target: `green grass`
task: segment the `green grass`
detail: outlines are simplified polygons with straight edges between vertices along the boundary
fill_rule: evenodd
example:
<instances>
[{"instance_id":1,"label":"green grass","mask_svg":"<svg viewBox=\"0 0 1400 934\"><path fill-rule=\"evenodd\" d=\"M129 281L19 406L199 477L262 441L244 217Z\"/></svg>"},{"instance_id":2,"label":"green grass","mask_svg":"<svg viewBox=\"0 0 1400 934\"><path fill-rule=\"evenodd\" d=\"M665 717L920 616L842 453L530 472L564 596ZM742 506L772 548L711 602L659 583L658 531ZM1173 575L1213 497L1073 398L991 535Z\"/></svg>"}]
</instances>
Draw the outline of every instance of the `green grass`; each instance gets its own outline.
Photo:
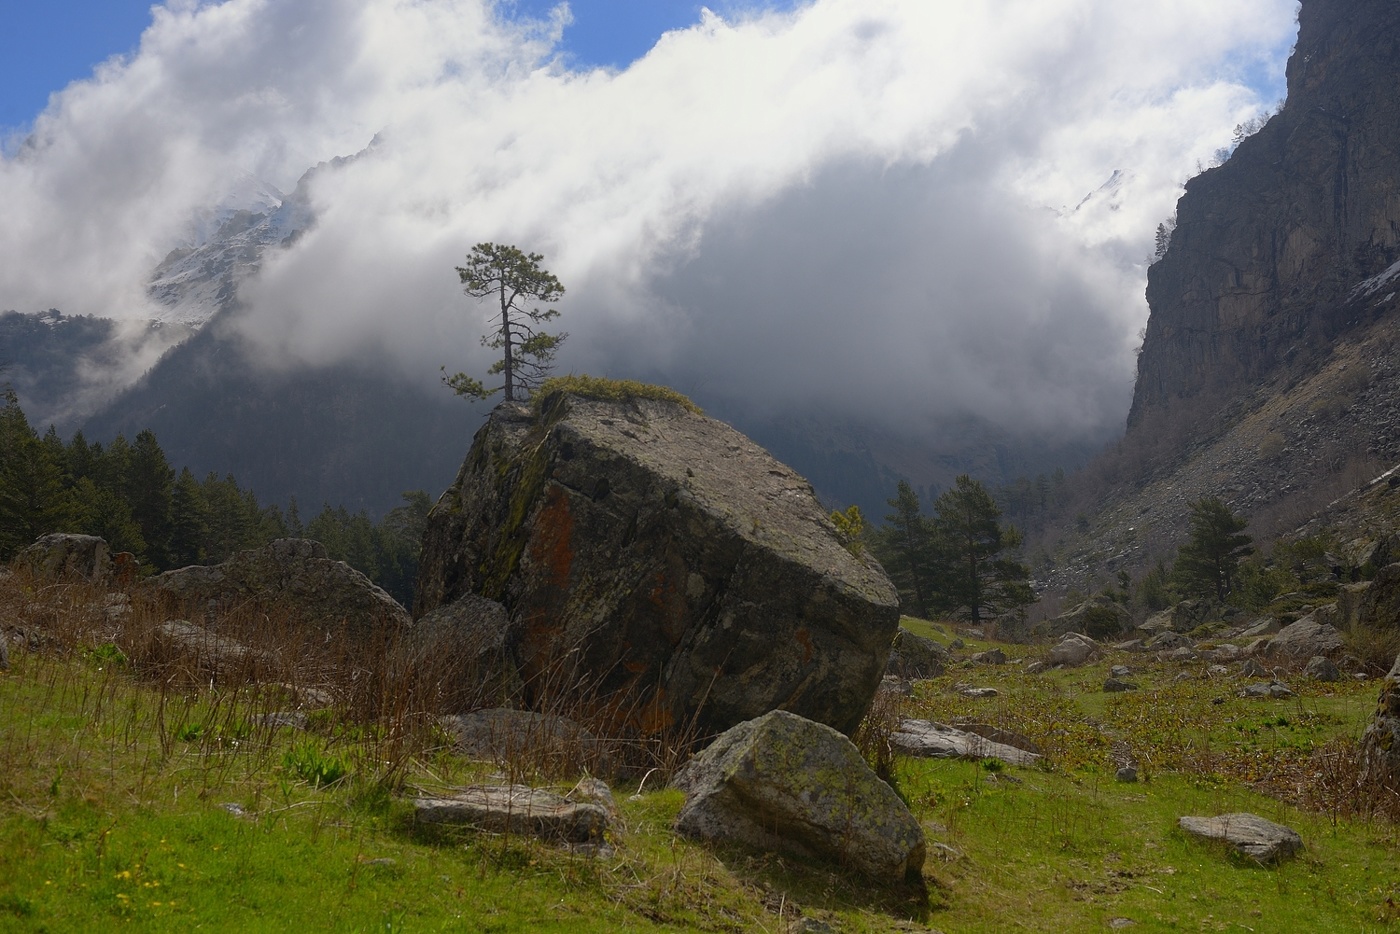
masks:
<instances>
[{"instance_id":1,"label":"green grass","mask_svg":"<svg viewBox=\"0 0 1400 934\"><path fill-rule=\"evenodd\" d=\"M1132 931L1381 931L1398 929L1400 835L1393 824L1361 818L1329 793L1337 783L1318 758L1357 736L1375 700L1375 684L1316 685L1290 678L1299 697L1277 701L1240 700L1235 677L1177 681L1181 667L1119 655L1079 669L1026 675L1021 665L953 667L941 678L917 683L903 713L947 721L967 717L1024 733L1049 754L1043 769L993 768L987 763L897 759L895 783L928 833L927 894L875 886L828 866L680 840L670 830L683 798L655 779L614 788L623 815L609 855L577 856L540 842L472 832L428 838L413 832L410 797L496 777L496 767L450 755L429 730L403 736L399 720L357 721L336 710L315 714L306 731L260 725L285 697L261 688L153 681L136 654L74 645L12 653L13 669L0 673L0 931L144 930L531 931L784 931L799 912L845 931L1103 931L1116 919L1132 920ZM1248 810L1295 827L1307 843L1303 857L1266 869L1187 838L1176 828L1177 817ZM1111 663L1135 665L1139 692L1103 694L1101 683ZM1140 760L1144 782L1116 783L1112 753L1123 745ZM998 687L999 697L974 701L955 690L966 682ZM910 629L948 643L954 631L906 619ZM1032 647L998 646L1014 657L1037 653ZM967 655L995 643L965 639Z\"/></svg>"},{"instance_id":2,"label":"green grass","mask_svg":"<svg viewBox=\"0 0 1400 934\"><path fill-rule=\"evenodd\" d=\"M541 412L556 395L571 394L595 400L620 402L644 399L674 403L696 414L701 414L701 409L685 395L668 387L631 380L618 380L581 374L572 374L546 379L531 396L531 405L536 413Z\"/></svg>"}]
</instances>

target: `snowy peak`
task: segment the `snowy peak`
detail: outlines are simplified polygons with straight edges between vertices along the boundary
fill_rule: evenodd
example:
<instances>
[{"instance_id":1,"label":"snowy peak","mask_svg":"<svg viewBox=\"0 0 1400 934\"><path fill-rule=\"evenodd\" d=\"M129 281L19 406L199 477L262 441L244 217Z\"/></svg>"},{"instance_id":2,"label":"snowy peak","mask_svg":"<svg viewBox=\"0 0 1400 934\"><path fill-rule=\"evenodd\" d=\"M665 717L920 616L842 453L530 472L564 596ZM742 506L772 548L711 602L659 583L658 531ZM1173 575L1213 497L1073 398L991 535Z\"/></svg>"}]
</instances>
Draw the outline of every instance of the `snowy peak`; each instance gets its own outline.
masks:
<instances>
[{"instance_id":1,"label":"snowy peak","mask_svg":"<svg viewBox=\"0 0 1400 934\"><path fill-rule=\"evenodd\" d=\"M306 185L314 170L306 172L291 195L284 195L276 187L248 176L240 180L218 206L200 213L191 223L189 236L156 267L148 284L148 295L167 310L157 314L157 320L197 327L234 303L240 282L259 271L266 250L287 244L315 222Z\"/></svg>"}]
</instances>

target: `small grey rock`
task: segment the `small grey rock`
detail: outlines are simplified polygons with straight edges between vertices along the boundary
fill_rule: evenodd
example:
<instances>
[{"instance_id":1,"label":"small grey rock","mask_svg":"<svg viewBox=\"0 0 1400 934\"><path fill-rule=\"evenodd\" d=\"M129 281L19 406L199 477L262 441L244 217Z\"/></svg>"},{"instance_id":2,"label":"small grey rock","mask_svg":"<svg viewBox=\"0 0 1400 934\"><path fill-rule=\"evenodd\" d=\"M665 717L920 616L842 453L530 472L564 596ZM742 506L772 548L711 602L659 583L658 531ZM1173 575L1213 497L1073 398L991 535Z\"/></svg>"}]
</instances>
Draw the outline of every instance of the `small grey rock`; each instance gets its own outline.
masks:
<instances>
[{"instance_id":1,"label":"small grey rock","mask_svg":"<svg viewBox=\"0 0 1400 934\"><path fill-rule=\"evenodd\" d=\"M1121 680L1114 677L1110 677L1104 681L1103 688L1103 692L1122 692L1138 690L1140 686L1135 683Z\"/></svg>"},{"instance_id":2,"label":"small grey rock","mask_svg":"<svg viewBox=\"0 0 1400 934\"><path fill-rule=\"evenodd\" d=\"M1313 656L1306 665L1304 675L1316 681L1330 683L1342 680L1342 673L1338 666L1328 658L1324 656Z\"/></svg>"},{"instance_id":3,"label":"small grey rock","mask_svg":"<svg viewBox=\"0 0 1400 934\"><path fill-rule=\"evenodd\" d=\"M1138 781L1138 771L1136 767L1129 765L1118 768L1114 776L1118 782L1127 783L1134 783Z\"/></svg>"},{"instance_id":4,"label":"small grey rock","mask_svg":"<svg viewBox=\"0 0 1400 934\"><path fill-rule=\"evenodd\" d=\"M1110 670L1110 675L1115 678L1124 678L1130 676L1132 672L1128 666L1122 665L1114 665Z\"/></svg>"}]
</instances>

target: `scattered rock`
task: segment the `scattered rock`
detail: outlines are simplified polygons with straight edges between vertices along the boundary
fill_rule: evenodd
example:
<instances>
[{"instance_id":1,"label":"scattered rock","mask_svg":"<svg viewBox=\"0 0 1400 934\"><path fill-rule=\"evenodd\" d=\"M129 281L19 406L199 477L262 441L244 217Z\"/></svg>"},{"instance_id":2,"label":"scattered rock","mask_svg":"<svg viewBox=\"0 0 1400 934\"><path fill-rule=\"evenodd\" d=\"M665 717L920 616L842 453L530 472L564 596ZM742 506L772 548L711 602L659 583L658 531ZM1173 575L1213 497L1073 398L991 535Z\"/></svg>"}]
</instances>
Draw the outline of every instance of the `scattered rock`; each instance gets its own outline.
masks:
<instances>
[{"instance_id":1,"label":"scattered rock","mask_svg":"<svg viewBox=\"0 0 1400 934\"><path fill-rule=\"evenodd\" d=\"M1246 659L1241 666L1240 673L1246 677L1264 677L1269 675L1269 670L1264 667L1257 659L1251 657Z\"/></svg>"},{"instance_id":2,"label":"scattered rock","mask_svg":"<svg viewBox=\"0 0 1400 934\"><path fill-rule=\"evenodd\" d=\"M1268 645L1266 655L1285 655L1300 658L1308 658L1319 655L1329 657L1340 654L1346 648L1341 634L1334 626L1318 621L1315 613L1304 617L1280 630Z\"/></svg>"},{"instance_id":3,"label":"scattered rock","mask_svg":"<svg viewBox=\"0 0 1400 934\"><path fill-rule=\"evenodd\" d=\"M885 671L887 675L894 675L902 679L928 679L938 677L944 673L948 659L948 650L936 641L916 634L901 628L896 632Z\"/></svg>"},{"instance_id":4,"label":"scattered rock","mask_svg":"<svg viewBox=\"0 0 1400 934\"><path fill-rule=\"evenodd\" d=\"M260 725L272 729L289 728L297 730L305 730L308 723L308 714L304 711L281 711L263 714L256 718L256 722Z\"/></svg>"},{"instance_id":5,"label":"scattered rock","mask_svg":"<svg viewBox=\"0 0 1400 934\"><path fill-rule=\"evenodd\" d=\"M303 539L279 539L259 549L243 551L218 566L192 566L153 576L144 585L152 592L192 610L218 612L248 604L281 610L300 624L324 630L328 636L380 641L411 624L407 612L387 593L344 562L331 560L321 543Z\"/></svg>"},{"instance_id":6,"label":"scattered rock","mask_svg":"<svg viewBox=\"0 0 1400 934\"><path fill-rule=\"evenodd\" d=\"M1400 625L1400 564L1389 564L1379 569L1366 591L1359 598L1356 614L1358 625L1372 629L1393 629Z\"/></svg>"},{"instance_id":7,"label":"scattered rock","mask_svg":"<svg viewBox=\"0 0 1400 934\"><path fill-rule=\"evenodd\" d=\"M967 686L958 689L958 693L963 696L976 699L982 699L998 697L1000 692L997 689L989 687L979 687Z\"/></svg>"},{"instance_id":8,"label":"scattered rock","mask_svg":"<svg viewBox=\"0 0 1400 934\"><path fill-rule=\"evenodd\" d=\"M1338 666L1325 656L1314 656L1308 662L1304 671L1305 676L1319 682L1337 682L1342 680L1342 673Z\"/></svg>"},{"instance_id":9,"label":"scattered rock","mask_svg":"<svg viewBox=\"0 0 1400 934\"><path fill-rule=\"evenodd\" d=\"M1119 678L1129 677L1132 673L1128 666L1120 665L1115 665L1110 668L1110 677Z\"/></svg>"},{"instance_id":10,"label":"scattered rock","mask_svg":"<svg viewBox=\"0 0 1400 934\"><path fill-rule=\"evenodd\" d=\"M1117 678L1110 677L1106 679L1103 685L1103 692L1122 692L1138 690L1140 686L1135 683L1121 680Z\"/></svg>"},{"instance_id":11,"label":"scattered rock","mask_svg":"<svg viewBox=\"0 0 1400 934\"><path fill-rule=\"evenodd\" d=\"M528 765L550 776L573 776L584 772L609 779L618 777L618 769L604 742L576 722L560 716L503 708L496 708L440 717L439 723L453 739L456 751L470 758L493 762L503 767Z\"/></svg>"},{"instance_id":12,"label":"scattered rock","mask_svg":"<svg viewBox=\"0 0 1400 934\"><path fill-rule=\"evenodd\" d=\"M1271 617L1266 617L1255 621L1241 632L1239 634L1239 638L1251 639L1278 633L1282 627L1279 621Z\"/></svg>"},{"instance_id":13,"label":"scattered rock","mask_svg":"<svg viewBox=\"0 0 1400 934\"><path fill-rule=\"evenodd\" d=\"M1250 685L1239 692L1237 696L1244 698L1265 698L1280 699L1294 696L1294 692L1281 682L1274 681L1267 684L1259 683Z\"/></svg>"},{"instance_id":14,"label":"scattered rock","mask_svg":"<svg viewBox=\"0 0 1400 934\"><path fill-rule=\"evenodd\" d=\"M1243 651L1240 646L1230 643L1224 643L1204 653L1205 657L1216 662L1234 662L1243 656Z\"/></svg>"},{"instance_id":15,"label":"scattered rock","mask_svg":"<svg viewBox=\"0 0 1400 934\"><path fill-rule=\"evenodd\" d=\"M1241 653L1246 657L1250 657L1261 656L1267 654L1269 644L1272 642L1273 636L1266 636L1253 639L1244 646Z\"/></svg>"},{"instance_id":16,"label":"scattered rock","mask_svg":"<svg viewBox=\"0 0 1400 934\"><path fill-rule=\"evenodd\" d=\"M584 777L565 797L569 802L594 804L602 808L608 813L610 820L615 821L620 814L614 797L608 784L602 780L594 777Z\"/></svg>"},{"instance_id":17,"label":"scattered rock","mask_svg":"<svg viewBox=\"0 0 1400 934\"><path fill-rule=\"evenodd\" d=\"M1047 658L1048 663L1052 665L1064 665L1068 667L1076 667L1083 664L1099 653L1099 644L1094 640L1080 633L1067 633L1062 637L1061 641L1052 648Z\"/></svg>"},{"instance_id":18,"label":"scattered rock","mask_svg":"<svg viewBox=\"0 0 1400 934\"><path fill-rule=\"evenodd\" d=\"M949 644L949 650L961 650L965 648L965 644L961 638L954 638Z\"/></svg>"},{"instance_id":19,"label":"scattered rock","mask_svg":"<svg viewBox=\"0 0 1400 934\"><path fill-rule=\"evenodd\" d=\"M512 703L523 695L524 687L509 647L509 620L504 606L497 602L473 595L466 595L434 610L415 622L404 638L402 648L405 661L415 672L437 668L440 678L435 691L448 709L469 709L485 704L495 706Z\"/></svg>"},{"instance_id":20,"label":"scattered rock","mask_svg":"<svg viewBox=\"0 0 1400 934\"><path fill-rule=\"evenodd\" d=\"M1152 651L1172 650L1182 648L1194 648L1195 643L1187 636L1174 631L1163 631L1146 642L1146 649Z\"/></svg>"},{"instance_id":21,"label":"scattered rock","mask_svg":"<svg viewBox=\"0 0 1400 934\"><path fill-rule=\"evenodd\" d=\"M878 693L889 694L899 696L911 696L913 692L913 683L891 674L884 675L878 688Z\"/></svg>"},{"instance_id":22,"label":"scattered rock","mask_svg":"<svg viewBox=\"0 0 1400 934\"><path fill-rule=\"evenodd\" d=\"M1194 648L1182 646L1165 653L1161 656L1165 661L1177 663L1185 663L1197 660L1199 655Z\"/></svg>"},{"instance_id":23,"label":"scattered rock","mask_svg":"<svg viewBox=\"0 0 1400 934\"><path fill-rule=\"evenodd\" d=\"M1039 674L1051 669L1052 666L1045 660L1034 660L1025 665L1023 670L1028 674Z\"/></svg>"},{"instance_id":24,"label":"scattered rock","mask_svg":"<svg viewBox=\"0 0 1400 934\"><path fill-rule=\"evenodd\" d=\"M1194 599L1181 601L1175 605L1148 618L1138 629L1150 633L1162 633L1168 631L1183 633L1190 631L1220 615L1220 607L1212 601Z\"/></svg>"},{"instance_id":25,"label":"scattered rock","mask_svg":"<svg viewBox=\"0 0 1400 934\"><path fill-rule=\"evenodd\" d=\"M921 827L895 792L872 772L852 743L835 730L785 711L775 711L729 729L687 764L673 782L687 794L675 826L685 836L706 840L732 842L764 850L777 850L848 866L876 880L892 883L919 879L927 845Z\"/></svg>"},{"instance_id":26,"label":"scattered rock","mask_svg":"<svg viewBox=\"0 0 1400 934\"><path fill-rule=\"evenodd\" d=\"M976 663L990 665L1003 665L1007 663L1007 657L1003 651L999 649L992 649L974 654L970 660Z\"/></svg>"},{"instance_id":27,"label":"scattered rock","mask_svg":"<svg viewBox=\"0 0 1400 934\"><path fill-rule=\"evenodd\" d=\"M687 723L702 731L718 731L780 707L853 733L879 685L899 619L897 592L873 558L855 556L845 548L809 483L729 426L672 401L642 398L610 402L559 392L527 404L499 404L477 434L460 472L430 513L425 531L415 606L416 618L470 593L497 600L508 609L516 664L529 692L545 674L565 664L591 679L591 690L629 704L645 733Z\"/></svg>"},{"instance_id":28,"label":"scattered rock","mask_svg":"<svg viewBox=\"0 0 1400 934\"><path fill-rule=\"evenodd\" d=\"M1043 751L1034 741L1022 734L983 723L965 720L958 720L953 725L956 729L975 734L993 742L1011 746L1034 754L1043 757Z\"/></svg>"},{"instance_id":29,"label":"scattered rock","mask_svg":"<svg viewBox=\"0 0 1400 934\"><path fill-rule=\"evenodd\" d=\"M160 664L187 664L215 679L226 678L237 672L244 679L255 680L262 671L271 671L274 660L268 653L251 648L236 640L222 636L203 627L184 620L169 620L160 624L153 633L147 660Z\"/></svg>"},{"instance_id":30,"label":"scattered rock","mask_svg":"<svg viewBox=\"0 0 1400 934\"><path fill-rule=\"evenodd\" d=\"M552 793L522 785L489 786L483 785L467 788L447 798L421 798L414 801L416 823L421 826L438 827L449 825L463 826L493 832L532 836L547 840L573 844L601 844L611 825L611 819L604 807L591 803L574 803Z\"/></svg>"},{"instance_id":31,"label":"scattered rock","mask_svg":"<svg viewBox=\"0 0 1400 934\"><path fill-rule=\"evenodd\" d=\"M43 535L16 555L15 566L26 570L35 577L46 581L83 580L99 583L106 581L112 574L111 550L104 540L96 536L60 533Z\"/></svg>"},{"instance_id":32,"label":"scattered rock","mask_svg":"<svg viewBox=\"0 0 1400 934\"><path fill-rule=\"evenodd\" d=\"M1271 863L1296 854L1303 846L1302 838L1290 828L1249 813L1233 813L1210 818L1185 816L1179 819L1178 824L1186 833L1200 838L1226 842L1242 855L1263 863Z\"/></svg>"},{"instance_id":33,"label":"scattered rock","mask_svg":"<svg viewBox=\"0 0 1400 934\"><path fill-rule=\"evenodd\" d=\"M900 721L899 729L890 735L890 746L910 756L934 758L998 759L1012 765L1031 766L1042 760L1042 755L1009 744L995 741L972 732L929 721L907 718Z\"/></svg>"},{"instance_id":34,"label":"scattered rock","mask_svg":"<svg viewBox=\"0 0 1400 934\"><path fill-rule=\"evenodd\" d=\"M1129 765L1118 768L1115 774L1115 778L1118 782L1125 783L1136 783L1139 779L1137 767Z\"/></svg>"},{"instance_id":35,"label":"scattered rock","mask_svg":"<svg viewBox=\"0 0 1400 934\"><path fill-rule=\"evenodd\" d=\"M1113 644L1115 650L1134 653L1142 652L1146 651L1146 644L1144 640L1140 639L1135 639Z\"/></svg>"},{"instance_id":36,"label":"scattered rock","mask_svg":"<svg viewBox=\"0 0 1400 934\"><path fill-rule=\"evenodd\" d=\"M1100 594L1092 597L1065 613L1050 620L1047 626L1048 633L1051 637L1071 633L1088 633L1100 638L1111 638L1125 631L1131 623L1131 615L1127 609L1109 597Z\"/></svg>"}]
</instances>

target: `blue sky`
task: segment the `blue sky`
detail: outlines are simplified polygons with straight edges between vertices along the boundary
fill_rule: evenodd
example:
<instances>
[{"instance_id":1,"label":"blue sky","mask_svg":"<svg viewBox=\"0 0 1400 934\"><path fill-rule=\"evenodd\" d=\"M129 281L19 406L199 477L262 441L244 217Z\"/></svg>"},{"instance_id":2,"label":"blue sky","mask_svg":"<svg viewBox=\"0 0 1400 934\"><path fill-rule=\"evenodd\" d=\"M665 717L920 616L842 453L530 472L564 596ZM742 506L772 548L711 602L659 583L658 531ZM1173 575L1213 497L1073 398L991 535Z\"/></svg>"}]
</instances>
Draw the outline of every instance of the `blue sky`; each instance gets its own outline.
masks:
<instances>
[{"instance_id":1,"label":"blue sky","mask_svg":"<svg viewBox=\"0 0 1400 934\"><path fill-rule=\"evenodd\" d=\"M0 127L20 127L28 124L45 107L49 94L91 74L94 67L111 56L135 52L144 29L151 23L151 0L0 0ZM563 49L575 66L601 65L621 68L645 54L665 31L695 24L703 4L690 0L572 0L573 24L566 30ZM502 6L520 16L545 17L558 0L510 0ZM730 0L711 0L708 7L722 13L738 6L784 9L796 6L799 0L768 0L762 3L739 4Z\"/></svg>"}]
</instances>

